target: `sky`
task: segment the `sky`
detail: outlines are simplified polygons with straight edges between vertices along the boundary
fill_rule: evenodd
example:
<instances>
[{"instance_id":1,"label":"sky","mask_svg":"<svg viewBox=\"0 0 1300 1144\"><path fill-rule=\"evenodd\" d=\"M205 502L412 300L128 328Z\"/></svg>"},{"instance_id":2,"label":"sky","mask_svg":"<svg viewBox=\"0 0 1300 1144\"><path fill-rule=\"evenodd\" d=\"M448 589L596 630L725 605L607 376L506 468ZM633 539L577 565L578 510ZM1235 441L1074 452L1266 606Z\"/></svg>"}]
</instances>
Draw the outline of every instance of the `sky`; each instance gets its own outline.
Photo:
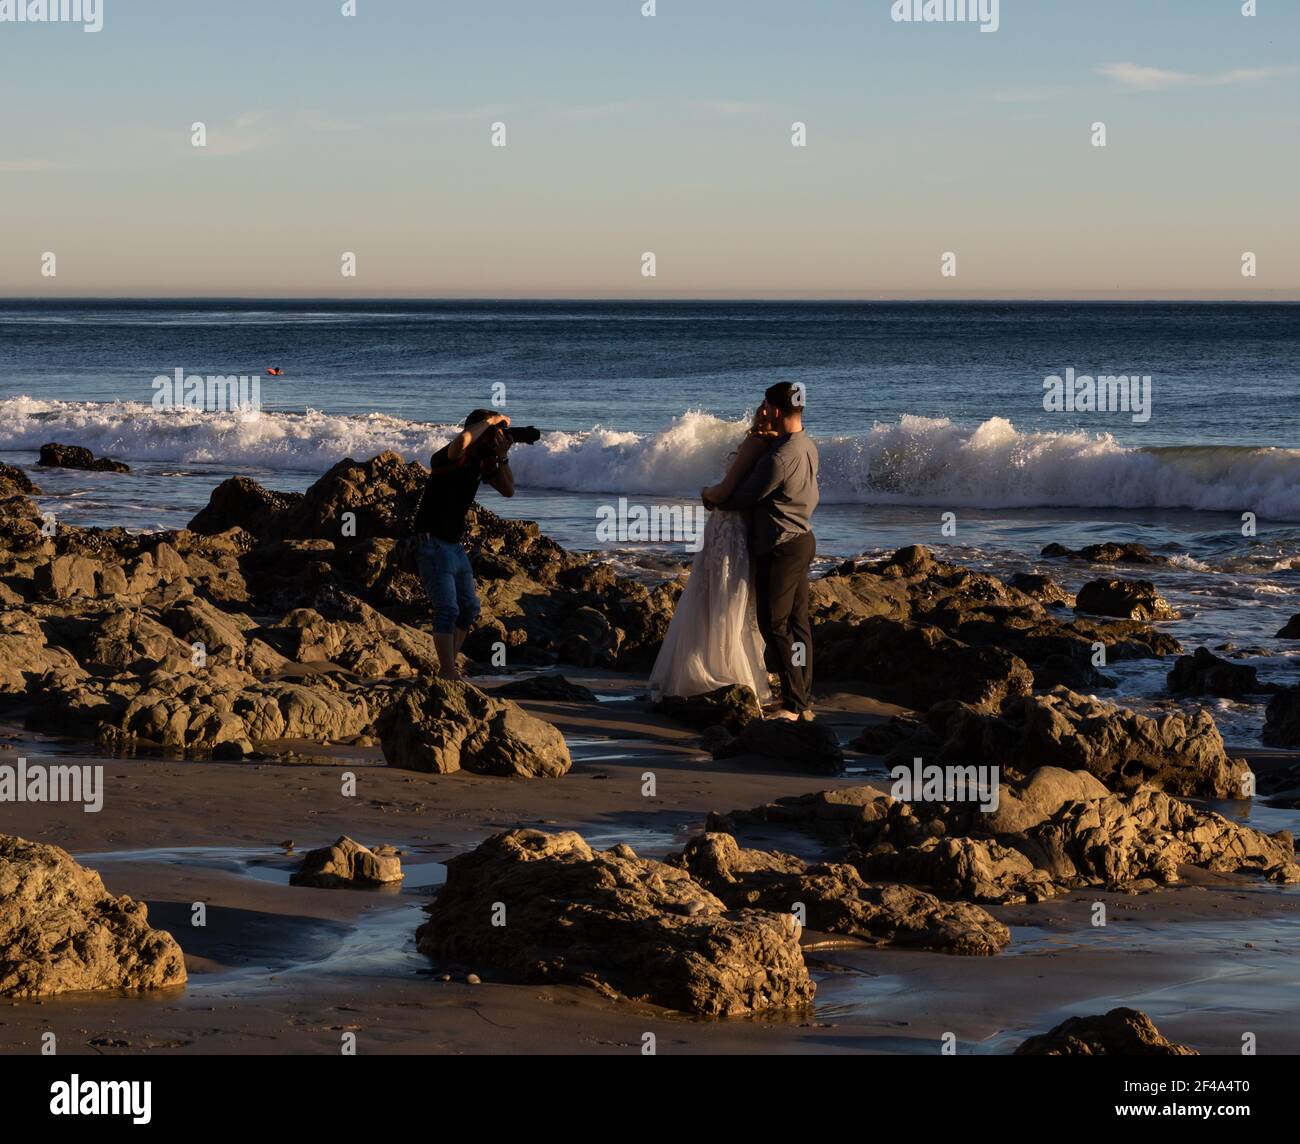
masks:
<instances>
[{"instance_id":1,"label":"sky","mask_svg":"<svg viewBox=\"0 0 1300 1144\"><path fill-rule=\"evenodd\" d=\"M6 22L0 6L0 296L143 296L781 298L1300 298L1300 0L1258 0L1255 16L1242 15L1243 0L1000 0L996 32L971 22L895 22L891 0L661 0L644 16L644 0L355 0L355 15L343 15L344 0L103 0L100 32L65 23ZM205 124L207 147L192 146L193 124ZM1256 255L1256 277L1241 275L1245 252ZM806 147L792 146L794 123L806 125ZM355 254L356 275L342 275L344 252ZM505 124L505 147L493 146L493 124ZM1106 146L1094 146L1095 123L1105 124Z\"/></svg>"}]
</instances>

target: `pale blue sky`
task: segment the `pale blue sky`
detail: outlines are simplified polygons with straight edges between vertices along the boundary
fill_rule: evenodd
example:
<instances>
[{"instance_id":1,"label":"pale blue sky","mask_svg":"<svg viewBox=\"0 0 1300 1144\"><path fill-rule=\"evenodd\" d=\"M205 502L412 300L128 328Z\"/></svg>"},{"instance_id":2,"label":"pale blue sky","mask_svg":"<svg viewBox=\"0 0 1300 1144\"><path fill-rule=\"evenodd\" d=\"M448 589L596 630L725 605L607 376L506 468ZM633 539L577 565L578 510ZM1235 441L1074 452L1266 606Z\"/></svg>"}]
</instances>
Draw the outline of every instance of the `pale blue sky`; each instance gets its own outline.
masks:
<instances>
[{"instance_id":1,"label":"pale blue sky","mask_svg":"<svg viewBox=\"0 0 1300 1144\"><path fill-rule=\"evenodd\" d=\"M105 0L102 32L57 25L0 22L0 293L20 296L145 295L776 297L1300 297L1300 233L1295 208L1300 151L1300 1L1259 0L1257 17L1243 17L1240 0L1001 0L997 33L966 25L894 23L889 0L660 0L656 17L641 16L641 0L358 0L356 17L341 16L341 0ZM942 252L957 252L957 278L939 277ZM339 276L341 252L357 253L358 277ZM207 124L209 148L190 147L192 122ZM1259 277L1241 278L1241 253L1258 255ZM42 252L57 254L58 278L40 277ZM808 147L790 146L793 121L807 123ZM491 123L506 123L508 147L490 146ZM641 277L641 252L656 252L657 277ZM1107 148L1090 145L1092 122L1107 124Z\"/></svg>"}]
</instances>

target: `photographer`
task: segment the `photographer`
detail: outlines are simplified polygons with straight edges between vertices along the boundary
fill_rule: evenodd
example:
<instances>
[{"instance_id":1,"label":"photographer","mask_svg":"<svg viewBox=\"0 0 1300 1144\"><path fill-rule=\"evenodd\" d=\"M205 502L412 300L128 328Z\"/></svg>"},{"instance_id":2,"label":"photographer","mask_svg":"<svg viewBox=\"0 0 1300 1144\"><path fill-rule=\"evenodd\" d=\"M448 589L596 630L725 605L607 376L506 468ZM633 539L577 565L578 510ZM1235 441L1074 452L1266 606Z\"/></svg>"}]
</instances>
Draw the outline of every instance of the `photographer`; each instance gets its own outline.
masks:
<instances>
[{"instance_id":1,"label":"photographer","mask_svg":"<svg viewBox=\"0 0 1300 1144\"><path fill-rule=\"evenodd\" d=\"M417 567L432 606L432 633L439 660L439 677L458 680L457 657L462 644L480 609L472 568L461 540L470 508L484 480L507 498L514 495L514 479L508 463L508 450L513 442L507 415L477 408L466 419L464 431L430 458L431 472L413 522Z\"/></svg>"}]
</instances>

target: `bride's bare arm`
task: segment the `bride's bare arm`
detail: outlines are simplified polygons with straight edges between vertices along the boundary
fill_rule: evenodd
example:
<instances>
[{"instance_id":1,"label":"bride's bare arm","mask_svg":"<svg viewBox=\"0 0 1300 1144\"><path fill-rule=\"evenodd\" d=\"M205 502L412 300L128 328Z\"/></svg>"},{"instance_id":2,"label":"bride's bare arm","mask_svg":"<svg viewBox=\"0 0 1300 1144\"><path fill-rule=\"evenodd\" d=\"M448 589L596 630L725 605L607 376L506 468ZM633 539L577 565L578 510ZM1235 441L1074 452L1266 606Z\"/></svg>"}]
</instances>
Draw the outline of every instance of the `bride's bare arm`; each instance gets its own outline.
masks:
<instances>
[{"instance_id":1,"label":"bride's bare arm","mask_svg":"<svg viewBox=\"0 0 1300 1144\"><path fill-rule=\"evenodd\" d=\"M719 504L730 497L739 483L748 474L760 457L767 453L775 438L755 435L750 435L745 438L725 476L719 483L703 490L703 497L713 504Z\"/></svg>"}]
</instances>

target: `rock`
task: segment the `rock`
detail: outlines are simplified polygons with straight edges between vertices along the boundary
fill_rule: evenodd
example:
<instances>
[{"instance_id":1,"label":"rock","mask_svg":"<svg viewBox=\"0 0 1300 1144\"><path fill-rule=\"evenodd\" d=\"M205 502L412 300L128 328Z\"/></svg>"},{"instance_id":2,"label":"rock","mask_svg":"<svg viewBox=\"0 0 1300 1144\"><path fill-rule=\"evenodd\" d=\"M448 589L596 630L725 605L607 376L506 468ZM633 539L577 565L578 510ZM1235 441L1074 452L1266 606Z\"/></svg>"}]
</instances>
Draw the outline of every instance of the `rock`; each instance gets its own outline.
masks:
<instances>
[{"instance_id":1,"label":"rock","mask_svg":"<svg viewBox=\"0 0 1300 1144\"><path fill-rule=\"evenodd\" d=\"M1010 944L1010 930L982 909L965 903L943 903L932 895L902 885L868 885L851 865L842 864L808 864L789 854L741 848L729 833L708 833L693 837L680 855L669 858L732 909L750 907L788 913L796 902L803 904L807 926L815 931L859 937L880 945L930 949L959 954L990 955Z\"/></svg>"},{"instance_id":2,"label":"rock","mask_svg":"<svg viewBox=\"0 0 1300 1144\"><path fill-rule=\"evenodd\" d=\"M1147 787L1129 794L1111 794L1078 774L1039 772L1026 782L1002 784L999 809L990 816L963 806L891 802L884 812L856 824L854 836L862 855L852 859L867 880L895 879L924 886L943 896L1006 904L1039 900L1090 885L1123 891L1145 881L1166 884L1178 882L1183 864L1225 874L1257 874L1273 882L1291 883L1300 880L1293 840L1287 831L1267 835Z\"/></svg>"},{"instance_id":3,"label":"rock","mask_svg":"<svg viewBox=\"0 0 1300 1144\"><path fill-rule=\"evenodd\" d=\"M1013 574L1007 582L1009 586L1044 604L1056 604L1072 606L1075 599L1047 575L1020 572Z\"/></svg>"},{"instance_id":4,"label":"rock","mask_svg":"<svg viewBox=\"0 0 1300 1144\"><path fill-rule=\"evenodd\" d=\"M25 471L18 467L4 463L0 463L0 499L7 499L14 496L22 496L39 495L41 490L30 478Z\"/></svg>"},{"instance_id":5,"label":"rock","mask_svg":"<svg viewBox=\"0 0 1300 1144\"><path fill-rule=\"evenodd\" d=\"M1263 742L1273 746L1300 746L1300 684L1277 691L1270 700L1265 711L1265 721L1262 733Z\"/></svg>"},{"instance_id":6,"label":"rock","mask_svg":"<svg viewBox=\"0 0 1300 1144\"><path fill-rule=\"evenodd\" d=\"M1145 1013L1127 1008L1115 1008L1101 1016L1071 1017L1046 1033L1030 1037L1016 1049L1014 1055L1096 1055L1119 1056L1178 1056L1199 1055L1195 1049L1166 1040Z\"/></svg>"},{"instance_id":7,"label":"rock","mask_svg":"<svg viewBox=\"0 0 1300 1144\"><path fill-rule=\"evenodd\" d=\"M1276 638L1296 639L1300 639L1300 612L1291 616L1287 622L1276 634Z\"/></svg>"},{"instance_id":8,"label":"rock","mask_svg":"<svg viewBox=\"0 0 1300 1144\"><path fill-rule=\"evenodd\" d=\"M527 777L560 777L569 771L572 760L561 733L551 724L533 716L513 702L491 696L471 684L432 677L419 680L379 716L376 725L387 764L418 771L446 774L463 769L479 774Z\"/></svg>"},{"instance_id":9,"label":"rock","mask_svg":"<svg viewBox=\"0 0 1300 1144\"><path fill-rule=\"evenodd\" d=\"M733 733L739 733L750 721L762 719L762 713L756 694L747 686L734 684L719 688L707 693L687 697L677 696L665 696L654 705L653 711L698 730L720 725Z\"/></svg>"},{"instance_id":10,"label":"rock","mask_svg":"<svg viewBox=\"0 0 1300 1144\"><path fill-rule=\"evenodd\" d=\"M1169 620L1178 618L1178 614L1158 592L1153 582L1146 580L1128 580L1113 578L1100 578L1084 584L1077 594L1075 607L1078 611L1138 620Z\"/></svg>"},{"instance_id":11,"label":"rock","mask_svg":"<svg viewBox=\"0 0 1300 1144\"><path fill-rule=\"evenodd\" d=\"M1050 544L1043 548L1040 555L1046 558L1061 558L1099 563L1126 563L1152 565L1166 565L1170 562L1167 557L1152 554L1146 546L1136 543L1120 543L1108 542L1086 546L1078 552L1056 543Z\"/></svg>"},{"instance_id":12,"label":"rock","mask_svg":"<svg viewBox=\"0 0 1300 1144\"><path fill-rule=\"evenodd\" d=\"M1237 697L1262 691L1255 668L1230 662L1213 655L1206 647L1198 647L1191 656L1180 656L1167 678L1168 689L1175 694Z\"/></svg>"},{"instance_id":13,"label":"rock","mask_svg":"<svg viewBox=\"0 0 1300 1144\"><path fill-rule=\"evenodd\" d=\"M325 888L368 887L399 883L404 877L399 856L394 848L387 846L366 847L345 836L340 836L336 842L329 846L309 851L304 857L301 868L290 876L290 884Z\"/></svg>"},{"instance_id":14,"label":"rock","mask_svg":"<svg viewBox=\"0 0 1300 1144\"><path fill-rule=\"evenodd\" d=\"M1026 697L1007 704L1000 716L992 717L968 709L951 711L943 723L944 747L932 760L940 765L981 763L1014 767L1026 773L1044 765L1089 772L1114 791L1132 791L1146 783L1179 795L1221 798L1241 798L1250 770L1244 760L1229 758L1211 714L1203 708L1192 715L1172 711L1156 720L1062 687L1047 694ZM942 717L937 710L931 714L937 721Z\"/></svg>"},{"instance_id":15,"label":"rock","mask_svg":"<svg viewBox=\"0 0 1300 1144\"><path fill-rule=\"evenodd\" d=\"M523 982L585 985L609 996L648 1002L695 1015L716 1017L805 1008L815 993L798 944L799 927L793 916L748 909L730 910L681 868L637 857L625 844L608 851L593 851L578 834L517 830L495 835L470 852L448 860L448 876L417 933L418 950L439 962L483 965ZM503 903L508 925L492 925Z\"/></svg>"},{"instance_id":16,"label":"rock","mask_svg":"<svg viewBox=\"0 0 1300 1144\"><path fill-rule=\"evenodd\" d=\"M818 774L837 774L842 771L844 762L843 751L834 732L827 723L816 720L757 719L747 723L737 736L714 747L713 758L730 758L744 756L758 756L773 759L792 769Z\"/></svg>"},{"instance_id":17,"label":"rock","mask_svg":"<svg viewBox=\"0 0 1300 1144\"><path fill-rule=\"evenodd\" d=\"M1061 686L1074 690L1094 688L1112 688L1118 686L1118 680L1099 671L1087 660L1067 655L1053 654L1047 656L1033 672L1035 689L1048 690Z\"/></svg>"},{"instance_id":18,"label":"rock","mask_svg":"<svg viewBox=\"0 0 1300 1144\"><path fill-rule=\"evenodd\" d=\"M104 458L96 458L89 449L79 446L73 446L51 443L41 446L38 464L42 466L121 473L130 473L130 468L124 463Z\"/></svg>"},{"instance_id":19,"label":"rock","mask_svg":"<svg viewBox=\"0 0 1300 1144\"><path fill-rule=\"evenodd\" d=\"M491 694L502 698L568 702L596 702L596 694L588 688L572 682L559 673L546 673L512 681L491 690Z\"/></svg>"},{"instance_id":20,"label":"rock","mask_svg":"<svg viewBox=\"0 0 1300 1144\"><path fill-rule=\"evenodd\" d=\"M1034 683L1030 669L1021 659L997 647L971 647L948 636L937 627L903 622L878 616L855 623L841 621L822 623L814 632L819 676L851 683L880 698L920 710L947 699L956 699L993 712L1009 697L1029 694Z\"/></svg>"},{"instance_id":21,"label":"rock","mask_svg":"<svg viewBox=\"0 0 1300 1144\"><path fill-rule=\"evenodd\" d=\"M114 897L105 888L99 874L76 863L66 852L56 847L0 834L0 996L28 998L75 991L152 989L184 984L186 973L182 952L170 934L148 927L146 906L126 896Z\"/></svg>"}]
</instances>

